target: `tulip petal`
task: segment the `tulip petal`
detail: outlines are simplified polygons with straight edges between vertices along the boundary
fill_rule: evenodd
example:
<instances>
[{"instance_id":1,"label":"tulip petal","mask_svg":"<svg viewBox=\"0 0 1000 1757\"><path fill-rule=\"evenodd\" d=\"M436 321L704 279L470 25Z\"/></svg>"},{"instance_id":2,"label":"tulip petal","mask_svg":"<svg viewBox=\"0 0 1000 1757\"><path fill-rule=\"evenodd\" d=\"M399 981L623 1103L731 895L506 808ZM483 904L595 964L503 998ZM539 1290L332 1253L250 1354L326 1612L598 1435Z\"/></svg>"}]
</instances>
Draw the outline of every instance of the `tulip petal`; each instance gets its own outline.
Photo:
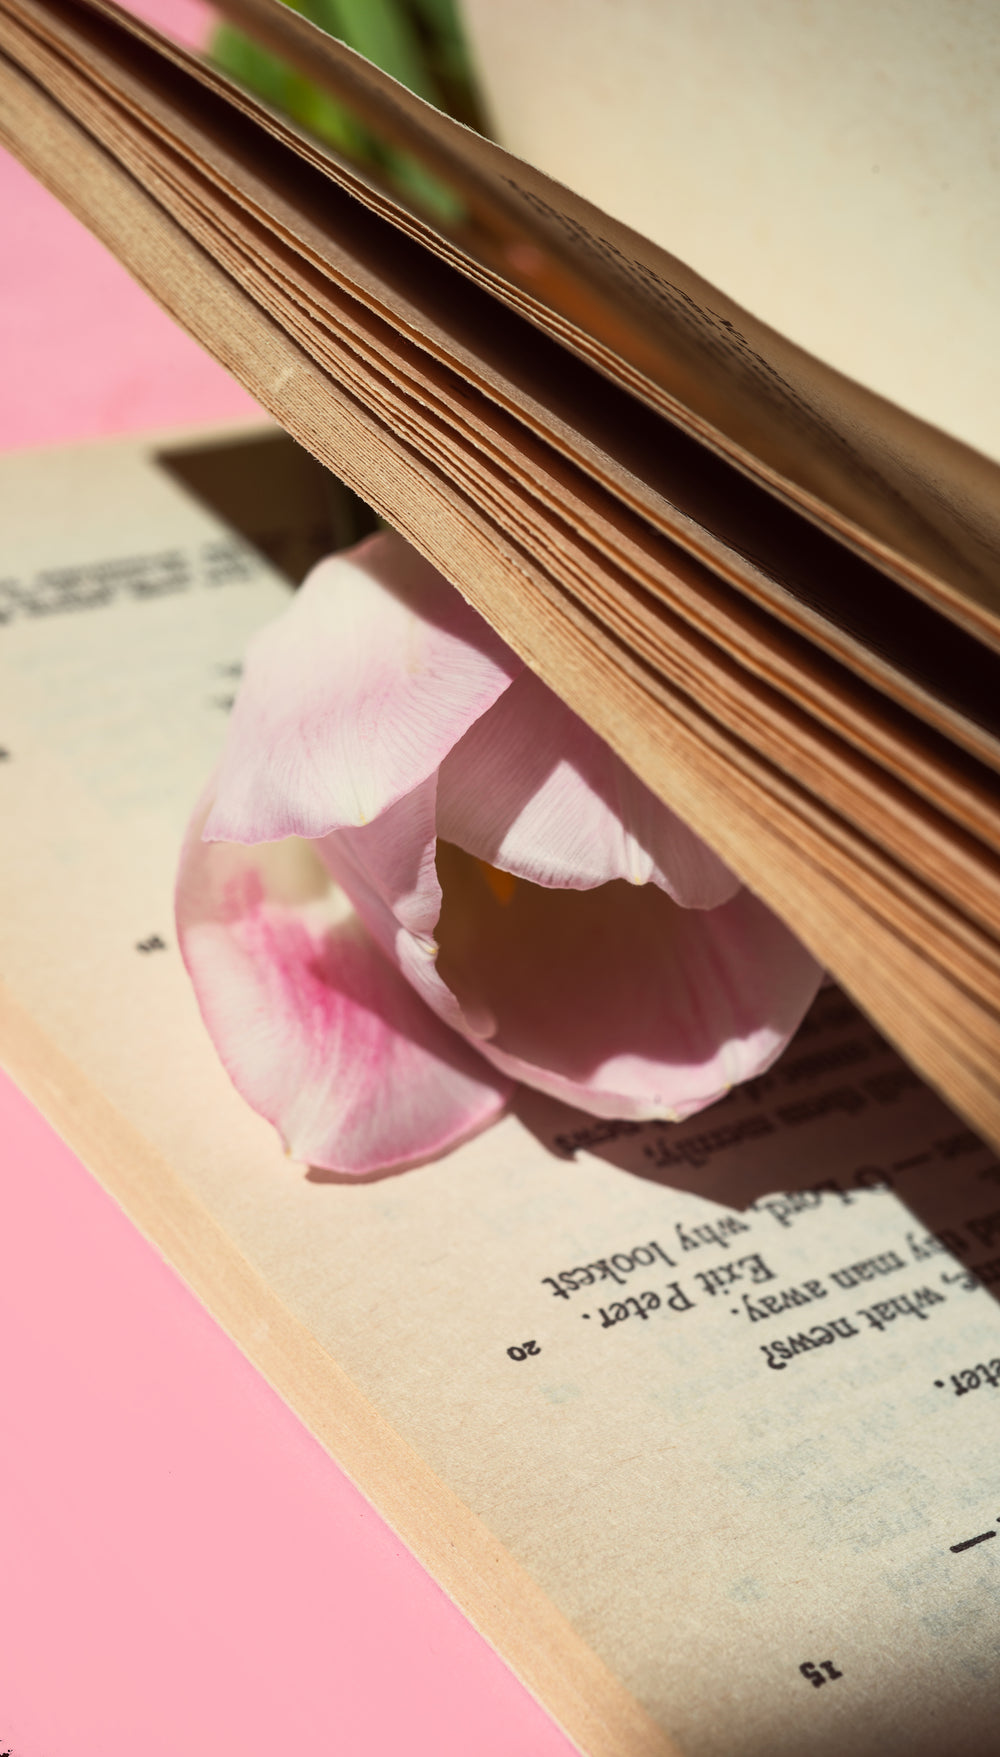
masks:
<instances>
[{"instance_id":1,"label":"tulip petal","mask_svg":"<svg viewBox=\"0 0 1000 1757\"><path fill-rule=\"evenodd\" d=\"M253 1107L277 1127L293 1157L331 1170L359 1174L427 1159L451 1147L494 1119L509 1098L511 1084L428 1010L398 970L383 956L309 847L296 841L252 849L200 840L205 808L201 808L187 840L178 881L177 915L180 944L207 1027L234 1084Z\"/></svg>"},{"instance_id":2,"label":"tulip petal","mask_svg":"<svg viewBox=\"0 0 1000 1757\"><path fill-rule=\"evenodd\" d=\"M314 849L336 882L344 889L374 938L391 954L400 930L423 939L431 946L442 899L435 863L437 777L433 775L365 826L345 828L315 842Z\"/></svg>"},{"instance_id":3,"label":"tulip petal","mask_svg":"<svg viewBox=\"0 0 1000 1757\"><path fill-rule=\"evenodd\" d=\"M494 1031L477 1046L503 1072L600 1116L683 1118L723 1095L733 1085L763 1071L784 1047L815 995L822 973L806 950L767 907L746 890L715 910L683 910L656 887L635 888L619 881L598 889L560 892L520 882L505 902L474 860L453 846L439 845L438 865L444 899L438 929L438 976L452 988L465 1014L492 1018Z\"/></svg>"},{"instance_id":4,"label":"tulip petal","mask_svg":"<svg viewBox=\"0 0 1000 1757\"><path fill-rule=\"evenodd\" d=\"M431 777L369 825L337 831L313 845L335 882L345 892L372 937L439 1018L464 1036L490 1033L494 1022L480 1014L467 1016L437 971L437 946L434 934L443 900L436 865L436 775Z\"/></svg>"},{"instance_id":5,"label":"tulip petal","mask_svg":"<svg viewBox=\"0 0 1000 1757\"><path fill-rule=\"evenodd\" d=\"M325 560L313 571L282 617L259 634L251 645L217 780L216 802L206 826L206 839L248 843L298 836L315 840L342 826L366 824L428 777L473 722L493 705L521 668L521 662L440 574L398 535L382 532L346 554Z\"/></svg>"},{"instance_id":6,"label":"tulip petal","mask_svg":"<svg viewBox=\"0 0 1000 1757\"><path fill-rule=\"evenodd\" d=\"M739 880L701 839L636 777L606 743L533 674L525 671L463 737L440 767L438 795L438 835L493 866L542 886L583 890L621 878L635 885L654 883L685 908L715 908L737 894Z\"/></svg>"}]
</instances>

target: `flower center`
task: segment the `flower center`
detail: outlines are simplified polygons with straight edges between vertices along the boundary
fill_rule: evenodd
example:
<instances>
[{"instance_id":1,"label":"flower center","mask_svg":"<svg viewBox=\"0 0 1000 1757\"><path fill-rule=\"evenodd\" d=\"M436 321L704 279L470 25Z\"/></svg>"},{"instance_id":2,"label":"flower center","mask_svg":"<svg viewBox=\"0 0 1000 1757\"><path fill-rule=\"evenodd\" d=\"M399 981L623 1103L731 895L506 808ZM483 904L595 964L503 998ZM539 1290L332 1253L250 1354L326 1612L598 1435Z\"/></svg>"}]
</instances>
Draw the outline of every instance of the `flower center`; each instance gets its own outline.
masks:
<instances>
[{"instance_id":1,"label":"flower center","mask_svg":"<svg viewBox=\"0 0 1000 1757\"><path fill-rule=\"evenodd\" d=\"M513 898L519 881L516 876L493 866L487 861L474 857L476 866L484 877L493 895L501 905L508 905Z\"/></svg>"},{"instance_id":2,"label":"flower center","mask_svg":"<svg viewBox=\"0 0 1000 1757\"><path fill-rule=\"evenodd\" d=\"M675 1029L678 1016L696 1036L701 1005L677 962L677 948L686 935L700 934L699 912L685 911L654 885L636 886L619 879L584 891L542 886L507 873L441 839L435 855L443 902L434 935L438 946L437 972L461 1005L469 1029L484 1045L571 1077L581 1077L616 1052L649 1057Z\"/></svg>"}]
</instances>

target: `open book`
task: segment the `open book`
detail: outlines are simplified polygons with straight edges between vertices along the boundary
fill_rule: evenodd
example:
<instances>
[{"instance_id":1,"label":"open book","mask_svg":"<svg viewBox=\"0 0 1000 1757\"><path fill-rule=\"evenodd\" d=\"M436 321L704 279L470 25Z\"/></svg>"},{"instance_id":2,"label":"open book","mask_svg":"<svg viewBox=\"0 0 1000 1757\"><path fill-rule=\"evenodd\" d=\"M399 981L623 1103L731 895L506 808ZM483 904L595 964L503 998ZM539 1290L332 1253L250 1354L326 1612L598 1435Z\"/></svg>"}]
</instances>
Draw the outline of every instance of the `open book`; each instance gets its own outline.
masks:
<instances>
[{"instance_id":1,"label":"open book","mask_svg":"<svg viewBox=\"0 0 1000 1757\"><path fill-rule=\"evenodd\" d=\"M788 1052L768 1073L682 1125L600 1122L526 1090L500 1123L434 1165L363 1182L297 1166L231 1087L204 1029L175 943L171 892L178 845L193 801L218 752L247 637L286 602L288 588L260 547L295 565L342 515L280 432L261 430L9 456L0 461L5 546L0 595L0 1058L588 1757L993 1757L999 1704L997 1570L1000 1559L1000 1165L835 986L824 988ZM280 506L259 488L281 480Z\"/></svg>"},{"instance_id":2,"label":"open book","mask_svg":"<svg viewBox=\"0 0 1000 1757\"><path fill-rule=\"evenodd\" d=\"M799 1757L799 1752L984 1757L996 1749L1000 1227L998 1071L997 468L793 349L649 243L427 107L271 0L227 0L227 9L349 101L451 193L450 221L433 223L153 33L96 0L0 0L0 135L310 450L423 549L547 680L796 928L837 976L775 1069L685 1125L598 1123L536 1096L440 1164L360 1185L291 1165L229 1086L201 1026L173 939L169 896L183 824L217 750L247 637L284 602L287 586L258 550L299 568L324 498L277 433L184 436L2 461L6 545L0 587L0 810L0 1052L12 1071L573 1738L593 1757ZM255 486L302 469L299 528L276 527ZM346 530L357 508L322 514Z\"/></svg>"},{"instance_id":3,"label":"open book","mask_svg":"<svg viewBox=\"0 0 1000 1757\"><path fill-rule=\"evenodd\" d=\"M512 645L783 916L910 1059L983 1134L1000 1140L1000 894L997 793L1000 615L1000 468L814 361L726 299L661 250L421 101L274 0L225 0L225 9L426 168L450 217L433 222L105 0L0 0L0 135L295 435L439 565Z\"/></svg>"}]
</instances>

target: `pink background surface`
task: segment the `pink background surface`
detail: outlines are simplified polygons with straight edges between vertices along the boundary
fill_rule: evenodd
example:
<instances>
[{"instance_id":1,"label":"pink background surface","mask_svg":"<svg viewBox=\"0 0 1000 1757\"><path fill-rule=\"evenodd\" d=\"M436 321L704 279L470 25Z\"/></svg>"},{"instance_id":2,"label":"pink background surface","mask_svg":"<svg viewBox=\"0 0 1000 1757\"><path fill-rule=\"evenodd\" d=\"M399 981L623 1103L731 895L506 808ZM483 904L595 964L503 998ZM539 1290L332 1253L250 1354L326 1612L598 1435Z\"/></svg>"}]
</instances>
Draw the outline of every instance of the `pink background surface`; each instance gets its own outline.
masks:
<instances>
[{"instance_id":1,"label":"pink background surface","mask_svg":"<svg viewBox=\"0 0 1000 1757\"><path fill-rule=\"evenodd\" d=\"M0 1454L0 1748L16 1757L338 1757L569 1757L565 1739L26 1100L0 1075L0 1386L4 1439Z\"/></svg>"},{"instance_id":2,"label":"pink background surface","mask_svg":"<svg viewBox=\"0 0 1000 1757\"><path fill-rule=\"evenodd\" d=\"M397 1757L569 1757L572 1747L25 1099L0 1075L0 1749L20 1757L265 1757ZM0 158L5 261L0 284L0 446L32 445L248 413L251 400L161 313L89 236L11 161ZM194 0L146 0L135 9L166 16L192 38L204 14Z\"/></svg>"}]
</instances>

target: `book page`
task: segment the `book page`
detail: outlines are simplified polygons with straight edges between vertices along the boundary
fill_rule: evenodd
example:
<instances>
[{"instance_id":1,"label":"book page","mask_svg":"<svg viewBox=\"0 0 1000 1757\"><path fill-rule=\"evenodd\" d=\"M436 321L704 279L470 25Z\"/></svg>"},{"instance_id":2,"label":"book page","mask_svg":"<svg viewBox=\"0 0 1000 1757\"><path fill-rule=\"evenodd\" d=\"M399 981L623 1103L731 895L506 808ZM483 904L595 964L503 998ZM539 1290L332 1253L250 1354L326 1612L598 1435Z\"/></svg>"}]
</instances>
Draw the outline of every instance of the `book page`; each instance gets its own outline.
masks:
<instances>
[{"instance_id":1,"label":"book page","mask_svg":"<svg viewBox=\"0 0 1000 1757\"><path fill-rule=\"evenodd\" d=\"M146 130L134 135L126 159L138 168L145 187L322 361L337 350L337 377L356 379L359 352L364 363L357 394L377 404L393 399L392 431L416 419L424 453L435 441L430 426L435 414L446 423L448 445L473 428L474 457L461 460L478 475L489 455L500 465L487 492L509 493L512 478L535 494L552 461L562 477L554 493L561 510L574 488L598 540L613 526L622 551L650 549L650 521L680 546L682 565L693 556L752 599L995 768L999 761L997 655L815 527L467 279L400 229L302 162L302 141L291 152L195 85L167 65L162 84L100 54L94 42L75 45L86 65L68 81L64 62L22 34L16 39L32 73L61 103L80 104L88 128L121 154L123 114L93 87L117 82L125 111L145 114L161 139L154 163ZM687 585L691 609L717 635L726 620L716 580L700 565ZM784 637L768 617L762 633L771 650ZM953 803L960 792L951 775L942 796ZM896 728L894 767L907 760ZM799 692L807 669L797 655L794 667ZM760 615L737 601L741 620ZM745 654L746 629L735 644Z\"/></svg>"},{"instance_id":2,"label":"book page","mask_svg":"<svg viewBox=\"0 0 1000 1757\"><path fill-rule=\"evenodd\" d=\"M991 0L947 8L917 0L901 11L891 0L843 0L834 8L803 8L798 0L676 0L668 9L652 0L619 0L612 28L605 0L462 1L462 12L497 135L514 152L659 243L787 337L903 407L995 457L1000 451L994 324L997 296L996 159L1000 18Z\"/></svg>"},{"instance_id":3,"label":"book page","mask_svg":"<svg viewBox=\"0 0 1000 1757\"><path fill-rule=\"evenodd\" d=\"M313 81L348 104L376 134L404 147L455 192L471 221L450 234L375 185L371 176L300 138L300 149L330 176L643 398L770 487L995 646L1000 640L995 560L1000 534L996 514L997 465L795 346L667 251L537 169L438 111L350 49L275 0L223 0L220 9ZM228 81L176 48L172 58L286 140L297 133ZM112 0L87 0L91 10L122 19ZM125 20L129 29L151 43L158 36Z\"/></svg>"},{"instance_id":4,"label":"book page","mask_svg":"<svg viewBox=\"0 0 1000 1757\"><path fill-rule=\"evenodd\" d=\"M266 561L156 460L192 445L181 436L1 460L4 548L0 592L0 970L10 999L157 1152L277 1298L453 1496L483 1523L647 1714L689 1757L916 1756L937 1751L982 1757L995 1748L1000 1544L1000 1165L834 988L824 989L795 1042L770 1072L684 1125L602 1123L525 1091L501 1123L434 1165L360 1183L294 1164L230 1087L204 1032L176 947L171 910L173 875L186 818L219 750L248 635L283 606L289 588ZM20 1044L8 1027L5 1054L16 1069ZM484 1631L507 1651L499 1621Z\"/></svg>"}]
</instances>

